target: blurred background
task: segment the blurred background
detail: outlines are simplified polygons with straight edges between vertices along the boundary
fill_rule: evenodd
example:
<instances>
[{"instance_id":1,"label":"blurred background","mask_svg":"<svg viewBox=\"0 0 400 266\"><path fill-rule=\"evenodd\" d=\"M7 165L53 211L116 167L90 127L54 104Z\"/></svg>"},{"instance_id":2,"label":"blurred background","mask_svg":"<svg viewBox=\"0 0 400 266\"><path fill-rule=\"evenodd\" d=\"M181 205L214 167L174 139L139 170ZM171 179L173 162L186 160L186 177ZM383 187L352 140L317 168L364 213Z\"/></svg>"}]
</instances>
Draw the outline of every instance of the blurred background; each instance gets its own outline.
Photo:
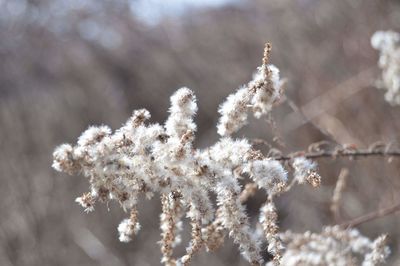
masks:
<instances>
[{"instance_id":1,"label":"blurred background","mask_svg":"<svg viewBox=\"0 0 400 266\"><path fill-rule=\"evenodd\" d=\"M377 30L400 30L400 1L353 0L331 1L305 0L209 0L205 1L173 0L69 0L0 0L0 265L159 265L161 256L157 242L160 238L159 223L160 204L158 199L140 202L139 213L142 230L133 242L126 244L118 242L117 225L127 216L117 204L97 205L95 212L87 214L73 201L88 189L88 182L82 176L68 176L51 170L52 150L61 143L75 143L78 135L90 125L106 124L117 130L135 108L147 108L152 114L152 121L163 122L168 115L169 95L179 87L186 86L195 91L199 103L197 146L205 147L217 141L216 126L218 105L231 93L251 78L252 73L261 62L264 42L272 42L272 61L287 80L286 94L288 99L273 111L275 126L266 120L254 120L235 136L263 139L286 153L306 149L311 143L326 139L365 147L377 141L399 141L400 108L391 106L383 100L383 92L372 85L380 73L376 65L378 54L370 46L370 36ZM384 158L369 158L355 161L322 159L318 161L324 184L319 190L299 186L277 200L281 228L301 232L308 230L319 232L323 225L336 223L328 208L339 171L344 167L350 170L349 180L342 199L341 212L344 221L389 205L400 199L400 160L394 159L390 164ZM400 265L400 248L399 214L394 214L364 224L358 228L366 236L374 238L383 233L389 233L392 252L388 265ZM193 265L246 265L231 241L227 240L226 245L217 252L208 254L203 251L195 257ZM265 199L262 193L247 203L253 224L257 218L257 210ZM183 245L175 251L177 255L182 255L188 240L186 235ZM301 115L294 106L303 110Z\"/></svg>"}]
</instances>

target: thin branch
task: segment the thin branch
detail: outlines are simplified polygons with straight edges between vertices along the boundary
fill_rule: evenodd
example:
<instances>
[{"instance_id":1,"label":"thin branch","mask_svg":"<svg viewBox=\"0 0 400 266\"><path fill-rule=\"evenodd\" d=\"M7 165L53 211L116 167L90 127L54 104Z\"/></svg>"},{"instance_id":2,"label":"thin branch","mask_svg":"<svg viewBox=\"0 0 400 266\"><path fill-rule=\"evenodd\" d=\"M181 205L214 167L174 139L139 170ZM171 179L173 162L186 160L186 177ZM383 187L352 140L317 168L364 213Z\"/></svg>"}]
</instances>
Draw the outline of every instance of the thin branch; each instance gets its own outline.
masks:
<instances>
[{"instance_id":1,"label":"thin branch","mask_svg":"<svg viewBox=\"0 0 400 266\"><path fill-rule=\"evenodd\" d=\"M349 170L346 168L342 168L338 177L335 188L333 194L330 209L332 213L336 223L342 221L342 217L340 211L340 203L343 193L344 190L346 186L347 181L349 174Z\"/></svg>"},{"instance_id":2,"label":"thin branch","mask_svg":"<svg viewBox=\"0 0 400 266\"><path fill-rule=\"evenodd\" d=\"M351 158L368 157L400 157L400 150L386 151L381 150L359 149L353 149L349 150L345 149L337 149L332 151L328 151L322 150L324 151L308 152L299 152L288 155L277 156L271 158L280 161L289 161L298 156L303 156L308 159L331 158L347 157Z\"/></svg>"},{"instance_id":3,"label":"thin branch","mask_svg":"<svg viewBox=\"0 0 400 266\"><path fill-rule=\"evenodd\" d=\"M354 227L367 222L392 214L398 211L400 211L400 201L391 206L381 209L372 212L361 216L346 222L345 222L339 225L342 227Z\"/></svg>"}]
</instances>

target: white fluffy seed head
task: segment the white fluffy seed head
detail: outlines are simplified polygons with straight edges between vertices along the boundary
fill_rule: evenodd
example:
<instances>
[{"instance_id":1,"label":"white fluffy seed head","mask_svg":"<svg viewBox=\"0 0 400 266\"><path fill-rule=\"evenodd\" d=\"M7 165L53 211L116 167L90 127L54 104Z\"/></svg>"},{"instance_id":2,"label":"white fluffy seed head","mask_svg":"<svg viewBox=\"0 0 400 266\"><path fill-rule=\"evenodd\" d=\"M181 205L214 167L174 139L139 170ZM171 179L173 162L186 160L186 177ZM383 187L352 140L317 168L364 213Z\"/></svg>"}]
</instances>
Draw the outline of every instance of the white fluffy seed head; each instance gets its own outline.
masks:
<instances>
[{"instance_id":1,"label":"white fluffy seed head","mask_svg":"<svg viewBox=\"0 0 400 266\"><path fill-rule=\"evenodd\" d=\"M395 44L399 42L400 42L400 34L396 32L392 31L388 30L390 31L378 31L373 34L371 38L371 46L376 49L381 50L392 49Z\"/></svg>"},{"instance_id":2,"label":"white fluffy seed head","mask_svg":"<svg viewBox=\"0 0 400 266\"><path fill-rule=\"evenodd\" d=\"M270 64L269 66L268 64L269 69L271 72L271 79L272 85L274 89L274 91L279 91L279 90L282 85L282 80L280 78L280 70L274 65Z\"/></svg>"},{"instance_id":3,"label":"white fluffy seed head","mask_svg":"<svg viewBox=\"0 0 400 266\"><path fill-rule=\"evenodd\" d=\"M52 167L56 170L61 172L72 173L74 172L75 164L74 165L73 153L74 149L73 148L70 144L63 144L59 146L58 146L53 153L53 162Z\"/></svg>"},{"instance_id":4,"label":"white fluffy seed head","mask_svg":"<svg viewBox=\"0 0 400 266\"><path fill-rule=\"evenodd\" d=\"M384 263L385 263L386 259L390 254L390 249L387 245L387 235L383 235L374 240L374 241L370 246L371 250L365 257L362 266L369 266L380 265Z\"/></svg>"},{"instance_id":5,"label":"white fluffy seed head","mask_svg":"<svg viewBox=\"0 0 400 266\"><path fill-rule=\"evenodd\" d=\"M248 105L250 101L251 97L247 87L243 87L236 91L235 93L228 96L225 102L221 104L218 111L221 115L221 116L217 125L217 131L220 136L228 136L237 131L247 123L247 113Z\"/></svg>"},{"instance_id":6,"label":"white fluffy seed head","mask_svg":"<svg viewBox=\"0 0 400 266\"><path fill-rule=\"evenodd\" d=\"M257 160L247 163L243 170L244 172L248 173L253 180L259 188L265 189L268 193L272 193L276 192L279 186L280 185L287 182L287 171L283 167L279 161L268 159L262 160Z\"/></svg>"},{"instance_id":7,"label":"white fluffy seed head","mask_svg":"<svg viewBox=\"0 0 400 266\"><path fill-rule=\"evenodd\" d=\"M317 167L316 163L304 157L296 157L293 162L292 165L294 169L294 178L299 182L297 183L302 184L306 182L308 177L311 172L315 172Z\"/></svg>"},{"instance_id":8,"label":"white fluffy seed head","mask_svg":"<svg viewBox=\"0 0 400 266\"><path fill-rule=\"evenodd\" d=\"M105 136L109 136L111 133L111 129L107 126L103 125L101 126L90 126L87 130L82 133L78 140L78 145L83 146L85 146L92 145L101 141Z\"/></svg>"},{"instance_id":9,"label":"white fluffy seed head","mask_svg":"<svg viewBox=\"0 0 400 266\"><path fill-rule=\"evenodd\" d=\"M223 138L210 148L210 154L214 161L223 164L226 168L227 166L232 167L237 166L242 164L247 153L251 150L251 145L246 139L234 140L231 138Z\"/></svg>"},{"instance_id":10,"label":"white fluffy seed head","mask_svg":"<svg viewBox=\"0 0 400 266\"><path fill-rule=\"evenodd\" d=\"M167 120L165 124L166 133L171 137L175 138L180 139L184 136L190 132L196 132L197 128L196 124L194 123L193 118L197 111L196 97L192 91L185 87L180 89L173 94L170 99L171 103L170 111L170 115Z\"/></svg>"},{"instance_id":11,"label":"white fluffy seed head","mask_svg":"<svg viewBox=\"0 0 400 266\"><path fill-rule=\"evenodd\" d=\"M270 112L275 102L277 102L281 96L281 90L283 82L280 79L279 69L275 66L271 64L271 65L259 67L253 78L253 83L259 83L263 82L264 85L259 89L255 93L251 100L251 104L254 116L258 119ZM264 78L265 67L269 67L268 68L270 74L265 81Z\"/></svg>"},{"instance_id":12,"label":"white fluffy seed head","mask_svg":"<svg viewBox=\"0 0 400 266\"><path fill-rule=\"evenodd\" d=\"M221 136L228 136L236 132L247 123L248 116L247 111L252 110L255 117L258 118L267 114L271 111L273 104L277 102L281 96L283 83L280 78L279 69L273 65L261 65L253 75L253 79L249 83L238 90L233 94L229 95L224 103L221 104L218 111L221 115L217 127L218 134ZM267 71L268 75L265 74Z\"/></svg>"},{"instance_id":13,"label":"white fluffy seed head","mask_svg":"<svg viewBox=\"0 0 400 266\"><path fill-rule=\"evenodd\" d=\"M132 219L125 219L119 224L118 228L119 236L119 240L122 242L128 242L132 240L133 236L137 234L139 231L141 227L139 223L134 223L130 220Z\"/></svg>"},{"instance_id":14,"label":"white fluffy seed head","mask_svg":"<svg viewBox=\"0 0 400 266\"><path fill-rule=\"evenodd\" d=\"M378 65L382 70L382 75L380 79L376 82L377 87L386 90L385 97L386 101L393 105L400 105L400 34L396 32L392 31L378 31L372 36L371 40L371 44L375 49L379 50L380 54L379 58Z\"/></svg>"},{"instance_id":15,"label":"white fluffy seed head","mask_svg":"<svg viewBox=\"0 0 400 266\"><path fill-rule=\"evenodd\" d=\"M356 229L344 229L338 226L331 226L323 229L322 233L312 233L308 231L304 233L294 233L289 230L279 235L286 245L285 251L282 257L282 265L287 265L291 266L300 265L352 265L356 264L365 266L380 265L384 260L390 251L385 242L383 237L378 238L377 240L373 241L364 236ZM359 259L364 256L364 260L362 265Z\"/></svg>"},{"instance_id":16,"label":"white fluffy seed head","mask_svg":"<svg viewBox=\"0 0 400 266\"><path fill-rule=\"evenodd\" d=\"M137 127L141 125L147 120L151 118L151 115L149 111L145 109L140 109L138 110L134 110L132 114L132 117L128 120L131 124L131 126L136 127Z\"/></svg>"},{"instance_id":17,"label":"white fluffy seed head","mask_svg":"<svg viewBox=\"0 0 400 266\"><path fill-rule=\"evenodd\" d=\"M192 116L196 114L197 110L196 97L192 90L186 87L184 87L179 89L171 96L170 100L171 102L170 113L173 113L182 112L188 116Z\"/></svg>"}]
</instances>

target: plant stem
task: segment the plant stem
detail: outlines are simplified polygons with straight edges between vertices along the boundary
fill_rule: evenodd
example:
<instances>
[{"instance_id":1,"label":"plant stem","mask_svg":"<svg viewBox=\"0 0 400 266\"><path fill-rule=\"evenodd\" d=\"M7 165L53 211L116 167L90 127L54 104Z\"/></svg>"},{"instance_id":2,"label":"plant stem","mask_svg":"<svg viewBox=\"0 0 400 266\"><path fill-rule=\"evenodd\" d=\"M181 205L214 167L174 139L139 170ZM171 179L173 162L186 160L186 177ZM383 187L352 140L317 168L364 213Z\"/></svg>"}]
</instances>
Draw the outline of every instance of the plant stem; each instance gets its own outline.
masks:
<instances>
[{"instance_id":1,"label":"plant stem","mask_svg":"<svg viewBox=\"0 0 400 266\"><path fill-rule=\"evenodd\" d=\"M340 224L341 227L354 227L360 225L360 224L368 222L372 220L386 216L396 212L400 210L400 201L391 206L381 209L374 211L364 215L358 217L346 222Z\"/></svg>"},{"instance_id":2,"label":"plant stem","mask_svg":"<svg viewBox=\"0 0 400 266\"><path fill-rule=\"evenodd\" d=\"M400 157L400 151L397 150L393 151L370 150L366 149L350 150L342 150L337 150L330 151L308 152L300 152L288 155L284 155L280 156L272 157L272 159L280 161L288 161L298 156L303 156L308 159L330 158L347 157L353 158L360 157L371 157L375 156L388 157Z\"/></svg>"}]
</instances>

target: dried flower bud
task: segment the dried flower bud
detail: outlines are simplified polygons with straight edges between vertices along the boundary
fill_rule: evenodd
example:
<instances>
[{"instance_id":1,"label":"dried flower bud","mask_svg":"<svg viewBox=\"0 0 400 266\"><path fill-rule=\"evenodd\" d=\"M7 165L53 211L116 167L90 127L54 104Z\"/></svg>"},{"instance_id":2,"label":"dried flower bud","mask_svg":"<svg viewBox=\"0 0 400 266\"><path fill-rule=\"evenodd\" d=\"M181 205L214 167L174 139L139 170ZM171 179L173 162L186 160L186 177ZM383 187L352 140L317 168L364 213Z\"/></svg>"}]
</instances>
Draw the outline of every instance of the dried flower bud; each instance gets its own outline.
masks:
<instances>
[{"instance_id":1,"label":"dried flower bud","mask_svg":"<svg viewBox=\"0 0 400 266\"><path fill-rule=\"evenodd\" d=\"M76 198L76 200L75 201L81 205L85 210L85 212L90 212L94 210L95 199L94 198L91 193L85 193L80 197Z\"/></svg>"},{"instance_id":2,"label":"dried flower bud","mask_svg":"<svg viewBox=\"0 0 400 266\"><path fill-rule=\"evenodd\" d=\"M148 110L144 109L139 109L141 110L135 110L132 115L131 120L133 127L137 128L139 126L143 124L146 120L150 119L151 115Z\"/></svg>"},{"instance_id":3,"label":"dried flower bud","mask_svg":"<svg viewBox=\"0 0 400 266\"><path fill-rule=\"evenodd\" d=\"M304 157L296 157L293 162L292 165L295 171L294 173L294 177L300 185L306 182L307 182L313 186L313 187L317 187L320 186L321 182L321 178L319 174L317 172L317 164L314 162Z\"/></svg>"}]
</instances>

